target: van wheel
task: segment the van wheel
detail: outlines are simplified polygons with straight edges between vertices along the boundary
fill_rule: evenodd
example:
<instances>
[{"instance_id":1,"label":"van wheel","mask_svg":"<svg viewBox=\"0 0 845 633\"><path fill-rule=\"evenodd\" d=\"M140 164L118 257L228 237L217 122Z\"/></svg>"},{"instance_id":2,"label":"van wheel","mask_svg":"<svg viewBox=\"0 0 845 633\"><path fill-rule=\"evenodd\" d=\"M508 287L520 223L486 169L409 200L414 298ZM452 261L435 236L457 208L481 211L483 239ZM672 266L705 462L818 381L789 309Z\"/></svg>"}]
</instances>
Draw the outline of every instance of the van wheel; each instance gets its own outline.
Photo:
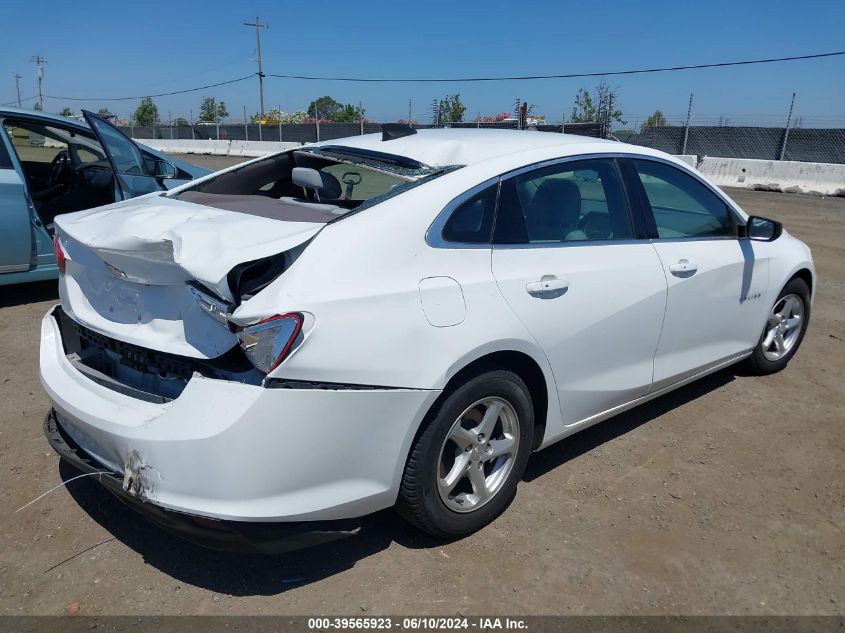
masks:
<instances>
[{"instance_id":1,"label":"van wheel","mask_svg":"<svg viewBox=\"0 0 845 633\"><path fill-rule=\"evenodd\" d=\"M746 363L748 370L755 375L766 375L782 370L797 351L804 337L810 316L810 292L806 283L801 278L794 278L783 289L772 307L757 345Z\"/></svg>"},{"instance_id":2,"label":"van wheel","mask_svg":"<svg viewBox=\"0 0 845 633\"><path fill-rule=\"evenodd\" d=\"M507 370L493 370L475 376L457 388L442 401L434 416L416 439L407 461L400 488L397 509L407 519L423 531L440 538L453 538L470 534L494 520L512 501L531 451L534 426L533 406L527 387L519 376Z\"/></svg>"}]
</instances>

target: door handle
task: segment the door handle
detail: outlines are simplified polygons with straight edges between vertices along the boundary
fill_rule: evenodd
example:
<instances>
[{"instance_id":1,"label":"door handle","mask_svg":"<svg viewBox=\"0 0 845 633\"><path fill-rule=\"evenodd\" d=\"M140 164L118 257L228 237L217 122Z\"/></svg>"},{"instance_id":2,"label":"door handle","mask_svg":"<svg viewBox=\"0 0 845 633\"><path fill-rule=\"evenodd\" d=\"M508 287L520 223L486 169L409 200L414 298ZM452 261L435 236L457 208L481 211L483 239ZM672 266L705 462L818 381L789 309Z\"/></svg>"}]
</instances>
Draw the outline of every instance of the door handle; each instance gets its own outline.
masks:
<instances>
[{"instance_id":1,"label":"door handle","mask_svg":"<svg viewBox=\"0 0 845 633\"><path fill-rule=\"evenodd\" d=\"M693 275L698 269L698 264L686 259L680 259L679 261L669 266L669 269L672 274L681 277Z\"/></svg>"},{"instance_id":2,"label":"door handle","mask_svg":"<svg viewBox=\"0 0 845 633\"><path fill-rule=\"evenodd\" d=\"M526 284L526 290L530 295L540 297L554 295L560 296L568 289L569 283L567 280L561 279L551 275L545 275L539 280Z\"/></svg>"}]
</instances>

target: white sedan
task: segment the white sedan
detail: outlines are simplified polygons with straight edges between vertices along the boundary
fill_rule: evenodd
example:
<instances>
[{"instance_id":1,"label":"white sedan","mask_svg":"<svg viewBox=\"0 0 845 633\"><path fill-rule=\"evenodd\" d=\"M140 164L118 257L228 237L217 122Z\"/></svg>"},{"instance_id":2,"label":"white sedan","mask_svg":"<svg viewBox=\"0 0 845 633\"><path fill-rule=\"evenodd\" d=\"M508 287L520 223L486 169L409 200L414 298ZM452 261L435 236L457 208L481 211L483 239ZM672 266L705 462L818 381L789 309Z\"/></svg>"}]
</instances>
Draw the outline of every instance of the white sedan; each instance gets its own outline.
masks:
<instances>
[{"instance_id":1,"label":"white sedan","mask_svg":"<svg viewBox=\"0 0 845 633\"><path fill-rule=\"evenodd\" d=\"M784 368L800 345L809 320L815 277L810 250L773 220L748 216L720 190L680 160L655 150L589 138L531 131L419 130L396 124L374 134L316 144L238 165L180 188L56 218L61 303L42 320L41 381L53 404L44 429L55 450L154 521L206 545L280 551L355 531L358 517L393 506L416 526L437 537L461 537L489 523L510 504L531 452L723 367L743 360L751 373L768 374Z\"/></svg>"}]
</instances>

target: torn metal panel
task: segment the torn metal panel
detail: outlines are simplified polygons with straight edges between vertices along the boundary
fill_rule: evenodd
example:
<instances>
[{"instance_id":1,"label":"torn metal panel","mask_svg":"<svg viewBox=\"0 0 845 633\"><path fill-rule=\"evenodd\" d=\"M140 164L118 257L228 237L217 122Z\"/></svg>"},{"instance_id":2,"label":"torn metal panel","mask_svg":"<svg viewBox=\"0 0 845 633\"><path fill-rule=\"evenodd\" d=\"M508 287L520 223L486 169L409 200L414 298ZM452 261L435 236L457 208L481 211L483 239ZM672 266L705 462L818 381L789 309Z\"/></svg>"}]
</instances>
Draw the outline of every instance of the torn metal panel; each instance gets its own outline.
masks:
<instances>
[{"instance_id":1,"label":"torn metal panel","mask_svg":"<svg viewBox=\"0 0 845 633\"><path fill-rule=\"evenodd\" d=\"M85 256L80 246L107 265L89 260L82 263L102 270L117 278L151 286L182 284L187 280L196 279L225 298L231 299L225 276L236 264L286 251L309 240L323 227L325 222L286 221L209 207L161 196L152 196L57 218L56 224L71 261Z\"/></svg>"}]
</instances>

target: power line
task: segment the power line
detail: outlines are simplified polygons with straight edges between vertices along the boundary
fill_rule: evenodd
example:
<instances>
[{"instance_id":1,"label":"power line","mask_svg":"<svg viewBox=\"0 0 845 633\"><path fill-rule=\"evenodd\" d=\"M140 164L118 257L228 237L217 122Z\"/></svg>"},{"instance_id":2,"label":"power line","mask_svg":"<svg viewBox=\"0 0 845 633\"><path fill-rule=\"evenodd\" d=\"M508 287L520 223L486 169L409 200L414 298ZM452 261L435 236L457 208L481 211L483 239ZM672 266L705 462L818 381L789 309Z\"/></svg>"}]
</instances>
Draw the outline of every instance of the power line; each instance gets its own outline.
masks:
<instances>
[{"instance_id":1,"label":"power line","mask_svg":"<svg viewBox=\"0 0 845 633\"><path fill-rule=\"evenodd\" d=\"M140 99L147 97L158 97L169 96L193 92L244 81L255 76L254 73L239 78L221 82L183 90L154 94L147 94L138 96L116 97L78 97L58 96L44 95L46 98L59 100L76 101L120 101Z\"/></svg>"},{"instance_id":2,"label":"power line","mask_svg":"<svg viewBox=\"0 0 845 633\"><path fill-rule=\"evenodd\" d=\"M288 75L265 73L265 76L284 79L292 79L325 81L400 83L472 82L511 81L597 77L654 73L772 63L826 58L845 55L845 51L831 52L797 56L680 66L583 73L574 73L551 75L451 78L366 78L344 77L323 77L300 75ZM122 101L140 99L146 97L161 97L183 94L241 82L254 77L254 73L239 78L187 89L153 94L119 97L79 97L44 95L45 98L72 101Z\"/></svg>"},{"instance_id":3,"label":"power line","mask_svg":"<svg viewBox=\"0 0 845 633\"><path fill-rule=\"evenodd\" d=\"M30 101L35 100L39 97L36 95L33 96L19 99L21 101L15 100L3 103L0 103L0 106L12 106L16 105L21 106L21 104Z\"/></svg>"},{"instance_id":4,"label":"power line","mask_svg":"<svg viewBox=\"0 0 845 633\"><path fill-rule=\"evenodd\" d=\"M349 77L324 77L300 75L285 75L268 73L266 76L287 79L327 81L362 82L385 83L424 83L447 82L481 82L559 79L612 76L713 68L815 59L845 55L845 51L832 52L786 57L748 60L679 66L583 73L575 73L547 75L485 77L445 78L371 78Z\"/></svg>"}]
</instances>

